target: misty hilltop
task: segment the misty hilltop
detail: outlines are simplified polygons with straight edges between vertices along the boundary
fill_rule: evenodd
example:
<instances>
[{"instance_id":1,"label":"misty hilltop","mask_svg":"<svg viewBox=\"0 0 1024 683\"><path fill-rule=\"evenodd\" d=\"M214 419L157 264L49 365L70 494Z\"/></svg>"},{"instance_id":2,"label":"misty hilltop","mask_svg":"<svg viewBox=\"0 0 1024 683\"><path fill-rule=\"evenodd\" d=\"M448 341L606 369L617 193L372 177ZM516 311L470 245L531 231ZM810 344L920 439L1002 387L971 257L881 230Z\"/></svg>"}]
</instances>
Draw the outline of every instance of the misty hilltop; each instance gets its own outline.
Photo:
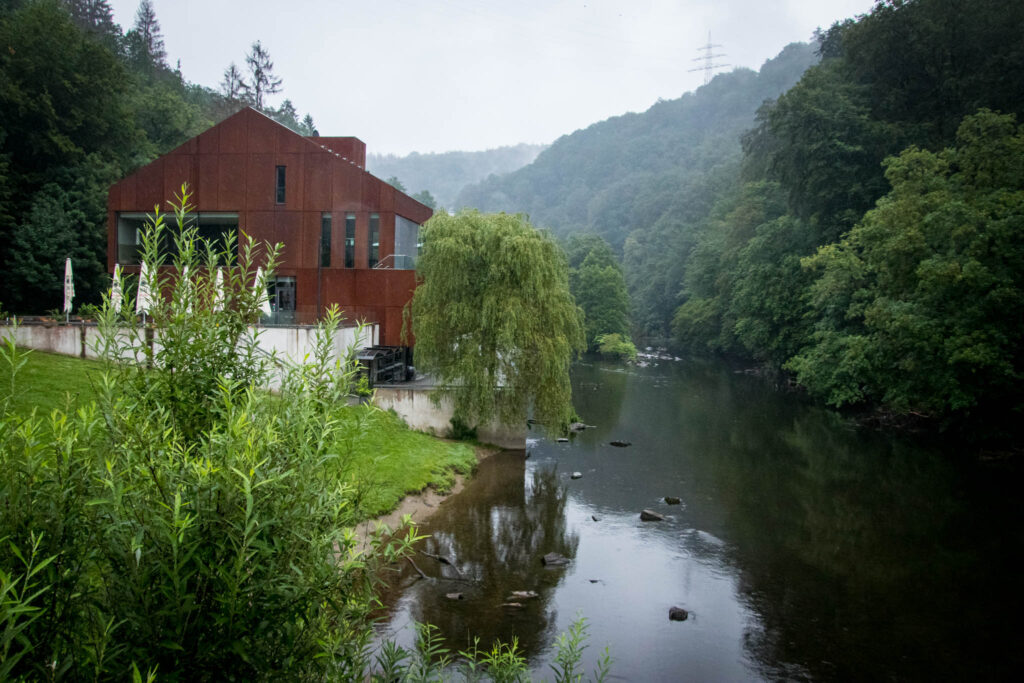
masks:
<instances>
[{"instance_id":1,"label":"misty hilltop","mask_svg":"<svg viewBox=\"0 0 1024 683\"><path fill-rule=\"evenodd\" d=\"M367 158L367 170L380 178L397 178L411 194L429 190L441 207L455 207L458 193L467 185L480 182L495 174L505 174L516 170L532 162L547 145L521 143L521 144L474 152L456 151L423 154L415 152L405 156L369 154Z\"/></svg>"},{"instance_id":2,"label":"misty hilltop","mask_svg":"<svg viewBox=\"0 0 1024 683\"><path fill-rule=\"evenodd\" d=\"M817 62L816 45L793 42L758 70L740 69L717 75L710 83L672 100L660 100L643 113L630 113L608 119L559 138L530 164L505 175L490 177L463 189L455 201L458 207L469 206L485 211L526 212L537 226L548 227L561 236L580 231L599 233L618 249L632 230L651 225L665 212L678 210L679 190L690 176L707 174L716 167L741 158L740 135L753 126L755 113L766 99L775 98L795 84L806 69Z\"/></svg>"}]
</instances>

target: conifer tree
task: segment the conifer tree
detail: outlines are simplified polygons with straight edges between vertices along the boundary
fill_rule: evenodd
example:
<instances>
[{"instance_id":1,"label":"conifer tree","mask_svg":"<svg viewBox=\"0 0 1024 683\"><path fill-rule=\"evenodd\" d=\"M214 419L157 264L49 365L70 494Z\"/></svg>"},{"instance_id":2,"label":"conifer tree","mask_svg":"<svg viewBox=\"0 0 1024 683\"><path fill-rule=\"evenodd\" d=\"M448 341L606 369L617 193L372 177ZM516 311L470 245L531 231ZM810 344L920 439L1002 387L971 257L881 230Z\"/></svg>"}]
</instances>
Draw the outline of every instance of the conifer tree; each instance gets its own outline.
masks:
<instances>
[{"instance_id":1,"label":"conifer tree","mask_svg":"<svg viewBox=\"0 0 1024 683\"><path fill-rule=\"evenodd\" d=\"M151 74L158 69L167 69L166 54L162 33L151 0L141 0L137 11L133 28L126 37L128 42L129 56L135 67L144 73Z\"/></svg>"},{"instance_id":2,"label":"conifer tree","mask_svg":"<svg viewBox=\"0 0 1024 683\"><path fill-rule=\"evenodd\" d=\"M250 79L247 85L254 105L258 109L263 110L266 96L281 92L282 79L274 75L273 71L274 65L266 49L262 47L261 40L252 44L250 53L246 57L246 64L250 73Z\"/></svg>"}]
</instances>

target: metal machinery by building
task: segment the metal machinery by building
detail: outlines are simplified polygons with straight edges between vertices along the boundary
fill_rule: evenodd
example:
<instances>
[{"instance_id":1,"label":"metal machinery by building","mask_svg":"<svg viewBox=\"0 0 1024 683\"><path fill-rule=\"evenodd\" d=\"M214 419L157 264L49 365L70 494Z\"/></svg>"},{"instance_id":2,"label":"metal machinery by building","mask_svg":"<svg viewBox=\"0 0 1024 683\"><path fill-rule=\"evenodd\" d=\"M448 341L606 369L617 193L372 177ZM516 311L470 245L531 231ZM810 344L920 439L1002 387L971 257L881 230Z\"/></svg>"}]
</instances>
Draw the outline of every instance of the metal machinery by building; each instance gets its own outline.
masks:
<instances>
[{"instance_id":1,"label":"metal machinery by building","mask_svg":"<svg viewBox=\"0 0 1024 683\"><path fill-rule=\"evenodd\" d=\"M360 370L368 379L370 386L407 381L413 379L414 371L410 363L411 359L410 348L402 346L382 346L378 345L362 349L357 355L357 360L360 365Z\"/></svg>"}]
</instances>

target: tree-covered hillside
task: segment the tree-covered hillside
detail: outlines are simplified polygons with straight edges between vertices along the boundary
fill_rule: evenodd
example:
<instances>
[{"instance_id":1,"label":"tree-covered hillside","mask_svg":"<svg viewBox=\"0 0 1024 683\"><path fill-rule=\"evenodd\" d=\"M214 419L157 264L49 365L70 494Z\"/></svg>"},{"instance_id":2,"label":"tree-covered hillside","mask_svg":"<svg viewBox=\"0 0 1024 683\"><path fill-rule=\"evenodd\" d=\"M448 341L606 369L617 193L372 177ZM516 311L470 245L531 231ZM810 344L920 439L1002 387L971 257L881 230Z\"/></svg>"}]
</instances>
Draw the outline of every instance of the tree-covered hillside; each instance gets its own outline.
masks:
<instances>
[{"instance_id":1,"label":"tree-covered hillside","mask_svg":"<svg viewBox=\"0 0 1024 683\"><path fill-rule=\"evenodd\" d=\"M680 187L740 157L739 135L753 124L755 111L766 98L776 97L797 81L805 69L816 61L813 46L795 43L764 64L760 72L742 69L718 76L709 84L676 100L660 101L643 113L631 113L612 118L560 138L528 166L510 174L491 178L463 190L457 203L490 211L527 212L535 224L552 229L558 236L580 231L598 233L619 251L631 230L650 227L656 221L679 210Z\"/></svg>"},{"instance_id":2,"label":"tree-covered hillside","mask_svg":"<svg viewBox=\"0 0 1024 683\"><path fill-rule=\"evenodd\" d=\"M482 181L492 175L509 173L531 163L546 145L522 144L475 152L458 151L422 154L415 152L405 156L369 154L367 158L367 170L380 178L397 178L411 194L427 191L436 199L438 206L453 209L460 208L457 201L458 194L465 186Z\"/></svg>"},{"instance_id":3,"label":"tree-covered hillside","mask_svg":"<svg viewBox=\"0 0 1024 683\"><path fill-rule=\"evenodd\" d=\"M676 343L695 351L729 353L795 372L800 384L832 405L878 408L988 437L1017 430L1024 405L1018 388L1024 363L1024 129L1019 124L1024 111L1024 5L982 0L968 4L937 0L894 0L877 4L871 14L835 25L823 37L820 64L808 70L798 84L758 111L757 126L744 136L741 174L729 182L710 183L712 208L704 219L683 218L666 254L640 231L627 241L625 265L634 300L634 319L647 333L665 331L669 310ZM662 273L665 264L674 269L661 289L650 287L648 273Z\"/></svg>"}]
</instances>

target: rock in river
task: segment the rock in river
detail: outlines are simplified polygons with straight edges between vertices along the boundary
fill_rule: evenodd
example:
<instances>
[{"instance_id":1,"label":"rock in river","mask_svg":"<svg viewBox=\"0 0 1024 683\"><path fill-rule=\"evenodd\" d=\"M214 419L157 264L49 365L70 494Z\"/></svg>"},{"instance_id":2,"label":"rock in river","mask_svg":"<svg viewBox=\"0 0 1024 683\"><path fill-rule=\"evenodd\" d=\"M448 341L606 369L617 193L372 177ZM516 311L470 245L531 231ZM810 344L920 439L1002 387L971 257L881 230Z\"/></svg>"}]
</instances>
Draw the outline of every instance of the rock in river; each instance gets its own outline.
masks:
<instances>
[{"instance_id":1,"label":"rock in river","mask_svg":"<svg viewBox=\"0 0 1024 683\"><path fill-rule=\"evenodd\" d=\"M464 600L464 595L460 591L455 593L447 593L446 598L453 600Z\"/></svg>"},{"instance_id":2,"label":"rock in river","mask_svg":"<svg viewBox=\"0 0 1024 683\"><path fill-rule=\"evenodd\" d=\"M687 620L688 616L688 611L684 609L679 607L674 606L669 609L669 619L673 621L683 621Z\"/></svg>"},{"instance_id":3,"label":"rock in river","mask_svg":"<svg viewBox=\"0 0 1024 683\"><path fill-rule=\"evenodd\" d=\"M681 504L681 498L674 496L665 496L664 499L665 503L672 505L676 505Z\"/></svg>"},{"instance_id":4,"label":"rock in river","mask_svg":"<svg viewBox=\"0 0 1024 683\"><path fill-rule=\"evenodd\" d=\"M510 596L506 598L506 601L511 602L523 600L528 599L532 599L538 597L538 593L531 591L513 591Z\"/></svg>"},{"instance_id":5,"label":"rock in river","mask_svg":"<svg viewBox=\"0 0 1024 683\"><path fill-rule=\"evenodd\" d=\"M640 519L643 521L663 521L666 519L664 515L648 509L643 509L640 515Z\"/></svg>"},{"instance_id":6,"label":"rock in river","mask_svg":"<svg viewBox=\"0 0 1024 683\"><path fill-rule=\"evenodd\" d=\"M625 441L614 440L609 442L611 446L620 447L627 447L631 445L631 442Z\"/></svg>"},{"instance_id":7,"label":"rock in river","mask_svg":"<svg viewBox=\"0 0 1024 683\"><path fill-rule=\"evenodd\" d=\"M565 437L560 437L555 440L559 443L566 443L570 440L569 439Z\"/></svg>"},{"instance_id":8,"label":"rock in river","mask_svg":"<svg viewBox=\"0 0 1024 683\"><path fill-rule=\"evenodd\" d=\"M574 479L579 479L583 476L581 472L576 471L571 474L571 479L576 480Z\"/></svg>"},{"instance_id":9,"label":"rock in river","mask_svg":"<svg viewBox=\"0 0 1024 683\"><path fill-rule=\"evenodd\" d=\"M569 563L569 559L557 553L552 552L543 556L542 563L546 566L564 566Z\"/></svg>"}]
</instances>

